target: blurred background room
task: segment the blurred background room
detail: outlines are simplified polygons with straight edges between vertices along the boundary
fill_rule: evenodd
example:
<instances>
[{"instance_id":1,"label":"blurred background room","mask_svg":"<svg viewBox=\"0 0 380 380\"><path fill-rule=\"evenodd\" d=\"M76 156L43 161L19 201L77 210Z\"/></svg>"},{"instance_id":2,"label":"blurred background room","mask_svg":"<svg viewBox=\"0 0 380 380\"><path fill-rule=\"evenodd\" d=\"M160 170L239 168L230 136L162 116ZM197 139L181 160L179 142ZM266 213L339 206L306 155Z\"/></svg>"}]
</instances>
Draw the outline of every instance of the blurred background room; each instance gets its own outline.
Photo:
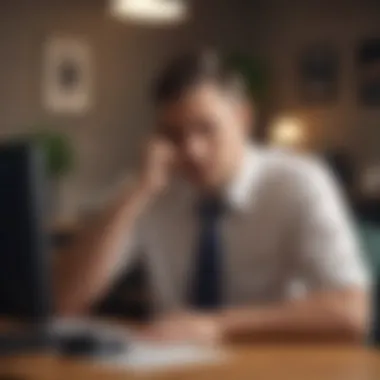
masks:
<instances>
[{"instance_id":1,"label":"blurred background room","mask_svg":"<svg viewBox=\"0 0 380 380\"><path fill-rule=\"evenodd\" d=\"M376 264L380 257L380 4L375 0L207 0L168 1L156 7L153 0L2 0L0 6L0 139L27 138L36 139L47 152L51 187L49 197L51 228L58 250L66 248L79 232L92 221L114 195L122 181L128 179L138 162L141 143L155 121L149 97L151 81L167 59L178 53L201 47L215 48L223 53L246 76L256 113L255 137L263 143L314 153L325 158L341 182L357 222L360 235L366 245L369 262ZM129 288L112 296L100 308L113 313L126 312L141 316L150 297L143 289L143 270L136 270L120 285Z\"/></svg>"}]
</instances>

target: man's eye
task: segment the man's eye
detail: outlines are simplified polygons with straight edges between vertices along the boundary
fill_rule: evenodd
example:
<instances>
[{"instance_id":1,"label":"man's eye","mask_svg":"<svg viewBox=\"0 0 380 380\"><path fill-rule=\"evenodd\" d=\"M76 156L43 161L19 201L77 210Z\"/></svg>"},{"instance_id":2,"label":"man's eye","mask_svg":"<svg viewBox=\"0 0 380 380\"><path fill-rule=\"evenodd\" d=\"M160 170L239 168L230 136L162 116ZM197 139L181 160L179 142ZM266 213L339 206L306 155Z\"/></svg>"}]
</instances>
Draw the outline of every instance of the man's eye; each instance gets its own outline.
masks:
<instances>
[{"instance_id":1,"label":"man's eye","mask_svg":"<svg viewBox=\"0 0 380 380\"><path fill-rule=\"evenodd\" d=\"M175 144L179 142L181 139L180 133L179 133L175 131L171 130L172 131L167 131L163 133L163 137L164 137L171 142Z\"/></svg>"},{"instance_id":2,"label":"man's eye","mask_svg":"<svg viewBox=\"0 0 380 380\"><path fill-rule=\"evenodd\" d=\"M210 134L213 130L213 125L212 125L209 123L203 122L205 123L199 123L197 127L198 132L202 133L203 134Z\"/></svg>"}]
</instances>

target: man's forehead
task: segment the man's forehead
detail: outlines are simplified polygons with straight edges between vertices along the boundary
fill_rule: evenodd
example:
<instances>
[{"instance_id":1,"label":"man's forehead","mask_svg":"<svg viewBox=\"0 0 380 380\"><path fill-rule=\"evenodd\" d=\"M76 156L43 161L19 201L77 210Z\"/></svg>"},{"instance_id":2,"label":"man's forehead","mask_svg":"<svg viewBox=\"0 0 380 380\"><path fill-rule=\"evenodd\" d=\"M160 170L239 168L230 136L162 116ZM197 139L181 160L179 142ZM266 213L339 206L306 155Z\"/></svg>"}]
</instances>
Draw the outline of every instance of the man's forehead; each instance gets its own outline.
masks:
<instances>
[{"instance_id":1,"label":"man's forehead","mask_svg":"<svg viewBox=\"0 0 380 380\"><path fill-rule=\"evenodd\" d=\"M203 83L205 84L195 86L184 93L177 99L168 102L159 106L157 112L159 119L180 118L190 116L193 114L209 114L227 107L231 103L227 93L223 89L212 83Z\"/></svg>"}]
</instances>

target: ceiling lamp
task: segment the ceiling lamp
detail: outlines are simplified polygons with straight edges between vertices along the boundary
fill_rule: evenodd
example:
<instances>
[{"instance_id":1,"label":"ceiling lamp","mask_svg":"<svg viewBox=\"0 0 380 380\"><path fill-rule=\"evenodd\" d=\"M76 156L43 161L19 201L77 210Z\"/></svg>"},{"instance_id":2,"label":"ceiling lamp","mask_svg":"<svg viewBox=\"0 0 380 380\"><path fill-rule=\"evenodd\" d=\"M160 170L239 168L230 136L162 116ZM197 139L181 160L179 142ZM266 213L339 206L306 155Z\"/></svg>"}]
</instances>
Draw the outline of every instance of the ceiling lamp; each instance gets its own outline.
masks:
<instances>
[{"instance_id":1,"label":"ceiling lamp","mask_svg":"<svg viewBox=\"0 0 380 380\"><path fill-rule=\"evenodd\" d=\"M158 24L165 24L178 23L184 21L188 15L188 7L184 0L111 0L111 12L115 17L141 23Z\"/></svg>"}]
</instances>

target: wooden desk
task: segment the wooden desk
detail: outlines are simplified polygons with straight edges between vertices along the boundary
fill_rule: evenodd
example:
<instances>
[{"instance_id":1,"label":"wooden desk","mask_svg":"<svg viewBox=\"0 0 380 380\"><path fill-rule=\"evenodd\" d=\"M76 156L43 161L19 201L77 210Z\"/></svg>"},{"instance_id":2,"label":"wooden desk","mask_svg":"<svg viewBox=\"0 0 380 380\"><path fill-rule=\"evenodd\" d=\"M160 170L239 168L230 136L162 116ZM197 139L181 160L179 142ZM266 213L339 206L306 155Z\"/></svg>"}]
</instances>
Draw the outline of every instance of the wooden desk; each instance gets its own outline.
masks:
<instances>
[{"instance_id":1,"label":"wooden desk","mask_svg":"<svg viewBox=\"0 0 380 380\"><path fill-rule=\"evenodd\" d=\"M319 380L380 380L380 353L370 349L354 347L320 346L263 346L249 347L230 347L230 359L221 364L192 367L147 375L143 376L114 369L100 369L89 363L57 358L52 356L0 358L0 379L4 376L29 380L112 380L127 379L190 380L228 380Z\"/></svg>"}]
</instances>

